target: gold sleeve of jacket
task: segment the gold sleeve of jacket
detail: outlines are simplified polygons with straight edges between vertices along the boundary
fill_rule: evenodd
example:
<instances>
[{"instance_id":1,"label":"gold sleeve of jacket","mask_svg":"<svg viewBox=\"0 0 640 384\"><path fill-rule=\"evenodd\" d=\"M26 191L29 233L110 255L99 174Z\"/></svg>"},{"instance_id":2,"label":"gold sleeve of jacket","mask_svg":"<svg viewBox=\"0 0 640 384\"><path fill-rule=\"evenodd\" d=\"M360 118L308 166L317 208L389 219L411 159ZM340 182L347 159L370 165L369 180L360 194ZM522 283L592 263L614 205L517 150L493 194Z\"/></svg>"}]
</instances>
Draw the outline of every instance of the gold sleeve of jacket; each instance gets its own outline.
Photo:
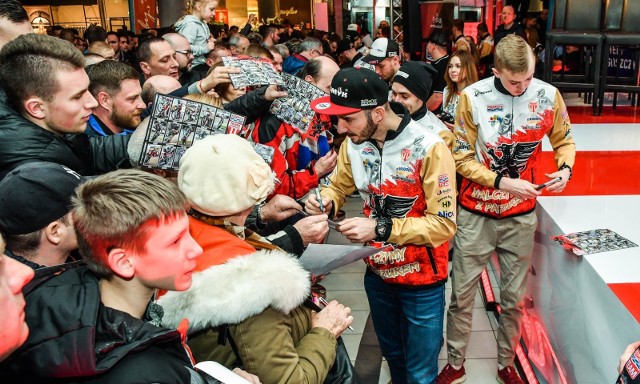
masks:
<instances>
[{"instance_id":1,"label":"gold sleeve of jacket","mask_svg":"<svg viewBox=\"0 0 640 384\"><path fill-rule=\"evenodd\" d=\"M444 143L436 143L428 151L423 162L421 173L422 185L426 201L426 209L423 217L393 218L392 232L387 242L401 245L405 244L426 245L430 247L436 247L451 239L456 231L456 187L455 183L456 177L455 164L450 152Z\"/></svg>"},{"instance_id":2,"label":"gold sleeve of jacket","mask_svg":"<svg viewBox=\"0 0 640 384\"><path fill-rule=\"evenodd\" d=\"M330 178L330 182L329 186L321 190L321 196L330 198L333 203L333 211L335 215L340 208L345 204L345 197L351 195L355 190L355 185L353 179L352 171L347 146L351 144L349 139L345 139L340 147L338 159L336 167Z\"/></svg>"},{"instance_id":3,"label":"gold sleeve of jacket","mask_svg":"<svg viewBox=\"0 0 640 384\"><path fill-rule=\"evenodd\" d=\"M450 152L454 151L453 150L453 146L455 142L455 138L453 133L449 130L448 129L446 130L442 130L438 132L438 134L445 142Z\"/></svg>"},{"instance_id":4,"label":"gold sleeve of jacket","mask_svg":"<svg viewBox=\"0 0 640 384\"><path fill-rule=\"evenodd\" d=\"M460 94L454 127L454 133L456 141L453 152L457 172L467 179L487 187L493 187L497 174L476 160L475 146L478 133L478 129L473 120L473 116L472 107L468 95L464 91Z\"/></svg>"},{"instance_id":5,"label":"gold sleeve of jacket","mask_svg":"<svg viewBox=\"0 0 640 384\"><path fill-rule=\"evenodd\" d=\"M554 124L552 129L547 133L555 155L555 162L559 168L563 163L573 168L575 161L576 146L571 133L571 124L565 103L559 91L556 91L554 110Z\"/></svg>"}]
</instances>

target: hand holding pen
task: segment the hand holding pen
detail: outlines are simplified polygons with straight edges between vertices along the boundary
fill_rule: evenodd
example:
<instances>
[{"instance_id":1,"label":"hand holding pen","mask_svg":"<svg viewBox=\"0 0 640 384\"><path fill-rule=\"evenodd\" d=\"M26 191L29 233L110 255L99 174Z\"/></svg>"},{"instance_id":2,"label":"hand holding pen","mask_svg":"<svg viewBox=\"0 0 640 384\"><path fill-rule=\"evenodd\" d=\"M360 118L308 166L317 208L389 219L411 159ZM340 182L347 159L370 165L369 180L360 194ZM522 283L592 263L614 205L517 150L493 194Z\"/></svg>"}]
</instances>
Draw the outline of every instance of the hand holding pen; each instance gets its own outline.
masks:
<instances>
[{"instance_id":1,"label":"hand holding pen","mask_svg":"<svg viewBox=\"0 0 640 384\"><path fill-rule=\"evenodd\" d=\"M313 192L308 194L308 197L305 203L305 209L306 213L313 215L321 214L329 211L332 203L330 199L327 198L323 199L320 193L319 188L315 188Z\"/></svg>"},{"instance_id":2,"label":"hand holding pen","mask_svg":"<svg viewBox=\"0 0 640 384\"><path fill-rule=\"evenodd\" d=\"M322 310L316 313L312 313L311 323L312 327L322 327L328 329L337 337L339 336L348 328L353 331L354 329L350 326L353 321L353 316L351 316L351 309L341 304L334 300L329 303L324 299L318 296L318 299L323 307Z\"/></svg>"}]
</instances>

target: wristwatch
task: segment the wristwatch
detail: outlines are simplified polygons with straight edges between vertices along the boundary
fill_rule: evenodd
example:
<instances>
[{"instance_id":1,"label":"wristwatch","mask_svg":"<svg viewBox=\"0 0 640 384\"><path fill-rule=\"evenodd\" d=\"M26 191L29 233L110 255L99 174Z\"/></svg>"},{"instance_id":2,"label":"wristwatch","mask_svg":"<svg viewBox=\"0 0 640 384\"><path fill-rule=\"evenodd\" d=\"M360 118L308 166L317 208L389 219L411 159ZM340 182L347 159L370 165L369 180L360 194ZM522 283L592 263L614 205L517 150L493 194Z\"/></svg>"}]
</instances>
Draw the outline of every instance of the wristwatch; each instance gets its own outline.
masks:
<instances>
[{"instance_id":1,"label":"wristwatch","mask_svg":"<svg viewBox=\"0 0 640 384\"><path fill-rule=\"evenodd\" d=\"M391 218L385 217L381 217L376 219L376 223L375 232L376 236L375 240L384 242L390 237L392 226L392 222Z\"/></svg>"},{"instance_id":2,"label":"wristwatch","mask_svg":"<svg viewBox=\"0 0 640 384\"><path fill-rule=\"evenodd\" d=\"M570 174L569 175L569 181L572 177L572 167L568 165L565 163L564 163L557 169L560 171L564 169L568 169Z\"/></svg>"}]
</instances>

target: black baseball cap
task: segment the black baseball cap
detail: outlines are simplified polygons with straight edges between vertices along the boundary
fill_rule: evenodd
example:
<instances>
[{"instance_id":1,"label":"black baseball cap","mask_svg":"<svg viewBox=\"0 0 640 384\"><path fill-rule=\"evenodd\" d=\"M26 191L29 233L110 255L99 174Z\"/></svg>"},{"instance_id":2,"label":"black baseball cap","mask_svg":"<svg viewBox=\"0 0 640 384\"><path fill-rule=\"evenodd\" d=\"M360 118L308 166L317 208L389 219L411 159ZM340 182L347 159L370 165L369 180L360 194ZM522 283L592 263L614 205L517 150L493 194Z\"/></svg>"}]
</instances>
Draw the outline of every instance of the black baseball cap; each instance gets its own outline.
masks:
<instances>
[{"instance_id":1,"label":"black baseball cap","mask_svg":"<svg viewBox=\"0 0 640 384\"><path fill-rule=\"evenodd\" d=\"M49 162L30 162L19 166L8 173L0 183L0 232L13 235L26 234L40 230L52 222L66 215L71 210L71 199L75 194L75 190L83 181L88 180L66 166Z\"/></svg>"},{"instance_id":2,"label":"black baseball cap","mask_svg":"<svg viewBox=\"0 0 640 384\"><path fill-rule=\"evenodd\" d=\"M344 38L338 42L337 47L336 54L339 55L346 51L347 51L353 48L353 42L348 38Z\"/></svg>"},{"instance_id":3,"label":"black baseball cap","mask_svg":"<svg viewBox=\"0 0 640 384\"><path fill-rule=\"evenodd\" d=\"M333 78L331 84L330 95L316 99L311 102L311 108L316 112L327 115L345 115L355 113L367 109L371 109L388 103L389 88L388 84L375 72L367 69L355 68L350 67L339 70Z\"/></svg>"},{"instance_id":4,"label":"black baseball cap","mask_svg":"<svg viewBox=\"0 0 640 384\"><path fill-rule=\"evenodd\" d=\"M428 39L428 41L440 46L447 47L449 46L449 42L448 35L441 29L434 29Z\"/></svg>"},{"instance_id":5,"label":"black baseball cap","mask_svg":"<svg viewBox=\"0 0 640 384\"><path fill-rule=\"evenodd\" d=\"M370 64L375 65L387 58L400 56L399 47L393 40L386 38L377 38L373 43L370 50L369 54L361 60Z\"/></svg>"}]
</instances>

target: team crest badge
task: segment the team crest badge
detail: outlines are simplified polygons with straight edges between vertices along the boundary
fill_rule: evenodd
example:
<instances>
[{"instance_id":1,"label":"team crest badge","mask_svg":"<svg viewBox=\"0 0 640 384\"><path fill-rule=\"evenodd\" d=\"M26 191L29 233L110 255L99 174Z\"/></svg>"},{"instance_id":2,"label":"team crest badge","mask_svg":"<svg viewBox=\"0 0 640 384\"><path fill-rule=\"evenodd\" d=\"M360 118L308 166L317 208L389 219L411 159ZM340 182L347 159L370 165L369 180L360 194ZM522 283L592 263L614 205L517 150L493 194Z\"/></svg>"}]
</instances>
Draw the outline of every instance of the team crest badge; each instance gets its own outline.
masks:
<instances>
[{"instance_id":1,"label":"team crest badge","mask_svg":"<svg viewBox=\"0 0 640 384\"><path fill-rule=\"evenodd\" d=\"M536 101L530 101L528 105L529 110L533 113L534 111L535 113L538 108L538 102Z\"/></svg>"},{"instance_id":2,"label":"team crest badge","mask_svg":"<svg viewBox=\"0 0 640 384\"><path fill-rule=\"evenodd\" d=\"M401 156L403 160L403 161L407 161L410 158L411 154L411 149L407 148L405 148L401 150Z\"/></svg>"}]
</instances>

